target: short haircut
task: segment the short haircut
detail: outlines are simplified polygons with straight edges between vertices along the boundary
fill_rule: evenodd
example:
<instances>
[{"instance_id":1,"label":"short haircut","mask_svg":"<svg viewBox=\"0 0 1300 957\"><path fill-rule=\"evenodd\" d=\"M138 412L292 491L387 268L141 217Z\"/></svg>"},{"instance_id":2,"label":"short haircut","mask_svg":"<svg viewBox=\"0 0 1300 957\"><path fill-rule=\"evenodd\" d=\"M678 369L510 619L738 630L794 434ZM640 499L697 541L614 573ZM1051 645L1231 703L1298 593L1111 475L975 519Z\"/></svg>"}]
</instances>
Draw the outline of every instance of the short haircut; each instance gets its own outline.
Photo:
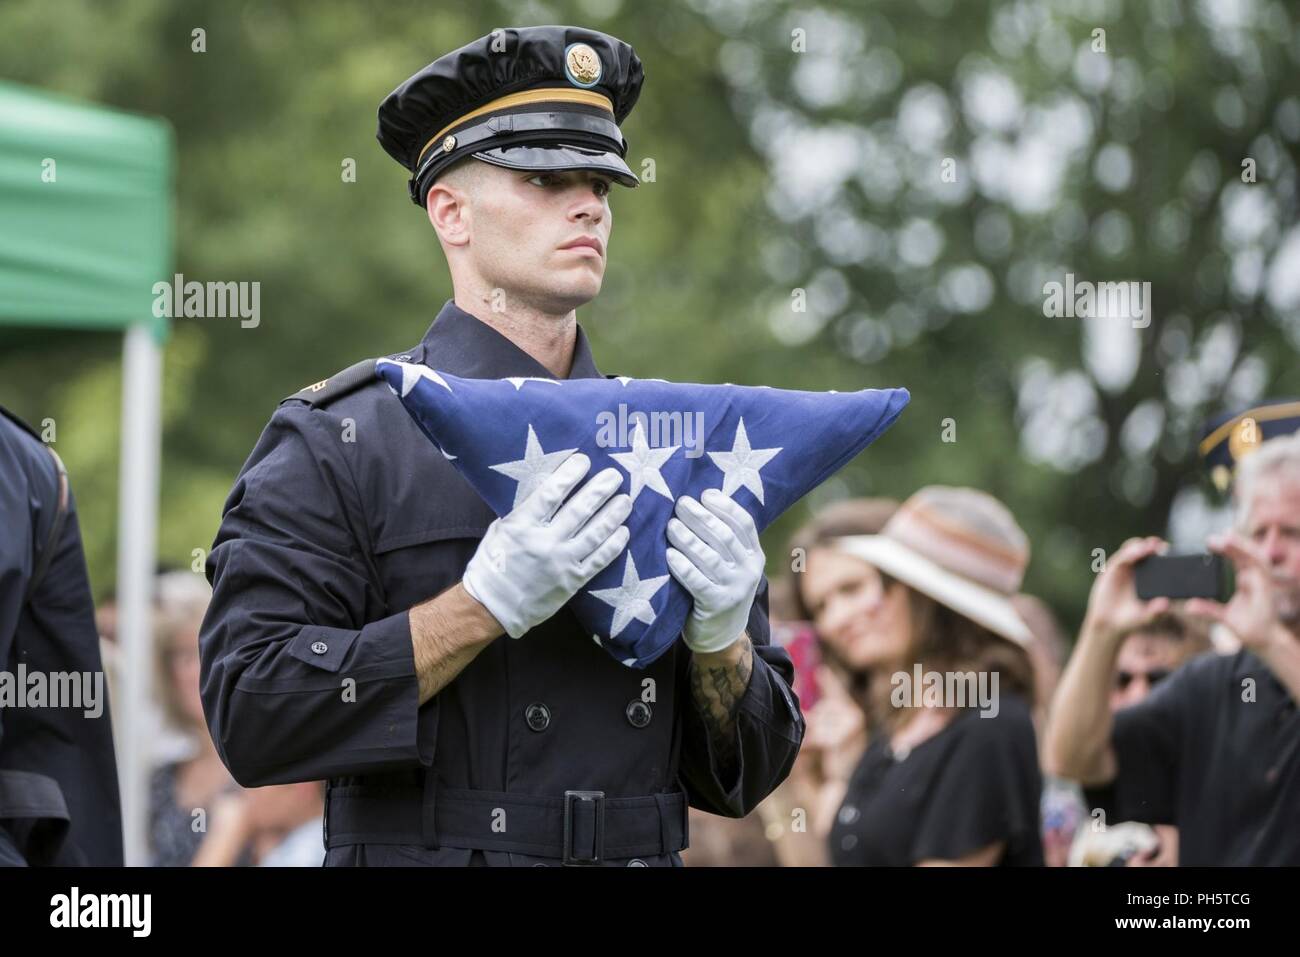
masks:
<instances>
[{"instance_id":1,"label":"short haircut","mask_svg":"<svg viewBox=\"0 0 1300 957\"><path fill-rule=\"evenodd\" d=\"M443 183L468 194L472 197L487 171L488 164L470 155L463 158L444 171L436 178L435 183Z\"/></svg>"},{"instance_id":2,"label":"short haircut","mask_svg":"<svg viewBox=\"0 0 1300 957\"><path fill-rule=\"evenodd\" d=\"M1234 487L1234 497L1237 503L1236 520L1239 529L1244 529L1250 512L1250 508L1260 480L1280 472L1286 473L1292 480L1300 480L1300 433L1267 440L1255 451L1242 459L1237 471Z\"/></svg>"}]
</instances>

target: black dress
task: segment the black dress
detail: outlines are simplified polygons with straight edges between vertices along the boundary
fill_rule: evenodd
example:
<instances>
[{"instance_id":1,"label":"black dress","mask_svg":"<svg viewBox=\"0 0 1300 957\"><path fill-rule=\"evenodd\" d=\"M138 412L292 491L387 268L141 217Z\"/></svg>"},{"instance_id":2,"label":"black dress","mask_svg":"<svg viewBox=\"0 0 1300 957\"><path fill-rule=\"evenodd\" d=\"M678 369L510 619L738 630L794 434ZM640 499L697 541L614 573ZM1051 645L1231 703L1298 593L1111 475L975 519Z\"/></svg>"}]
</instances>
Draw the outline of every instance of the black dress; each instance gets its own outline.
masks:
<instances>
[{"instance_id":1,"label":"black dress","mask_svg":"<svg viewBox=\"0 0 1300 957\"><path fill-rule=\"evenodd\" d=\"M194 809L178 806L176 795L179 775L183 762L174 762L159 766L152 772L150 784L150 823L151 867L188 867L206 836L206 827L196 830ZM248 866L252 864L251 851L246 847L241 850L234 866ZM240 789L232 780L221 790L221 794L236 792Z\"/></svg>"},{"instance_id":2,"label":"black dress","mask_svg":"<svg viewBox=\"0 0 1300 957\"><path fill-rule=\"evenodd\" d=\"M942 730L896 758L883 734L874 738L854 772L830 834L830 855L835 866L909 866L928 859L955 860L1001 840L1007 843L999 865L1043 865L1038 808L1042 789L1034 730L1028 706L1017 694L1002 694L997 715L983 718L978 708L964 709Z\"/></svg>"}]
</instances>

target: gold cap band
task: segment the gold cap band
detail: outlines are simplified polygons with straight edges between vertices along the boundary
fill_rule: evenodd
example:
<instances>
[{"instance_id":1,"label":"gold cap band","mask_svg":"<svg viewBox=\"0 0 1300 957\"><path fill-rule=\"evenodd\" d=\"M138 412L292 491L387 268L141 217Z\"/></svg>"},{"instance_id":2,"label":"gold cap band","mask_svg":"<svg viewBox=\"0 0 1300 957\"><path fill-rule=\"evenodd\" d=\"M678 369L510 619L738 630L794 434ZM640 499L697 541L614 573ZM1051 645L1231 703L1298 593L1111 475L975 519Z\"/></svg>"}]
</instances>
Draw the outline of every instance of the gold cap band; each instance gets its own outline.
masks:
<instances>
[{"instance_id":1,"label":"gold cap band","mask_svg":"<svg viewBox=\"0 0 1300 957\"><path fill-rule=\"evenodd\" d=\"M1216 446L1237 426L1247 417L1257 421L1270 421L1295 415L1300 415L1300 402L1291 402L1270 406L1260 407L1243 412L1222 424L1203 440L1199 446L1199 451L1202 456L1206 456Z\"/></svg>"},{"instance_id":2,"label":"gold cap band","mask_svg":"<svg viewBox=\"0 0 1300 957\"><path fill-rule=\"evenodd\" d=\"M603 109L613 115L613 104L607 96L593 91L562 87L521 91L498 98L462 116L444 127L429 139L418 155L415 166L419 166L430 147L441 140L447 132L469 120L491 112L524 104L548 102L563 102L578 103Z\"/></svg>"}]
</instances>

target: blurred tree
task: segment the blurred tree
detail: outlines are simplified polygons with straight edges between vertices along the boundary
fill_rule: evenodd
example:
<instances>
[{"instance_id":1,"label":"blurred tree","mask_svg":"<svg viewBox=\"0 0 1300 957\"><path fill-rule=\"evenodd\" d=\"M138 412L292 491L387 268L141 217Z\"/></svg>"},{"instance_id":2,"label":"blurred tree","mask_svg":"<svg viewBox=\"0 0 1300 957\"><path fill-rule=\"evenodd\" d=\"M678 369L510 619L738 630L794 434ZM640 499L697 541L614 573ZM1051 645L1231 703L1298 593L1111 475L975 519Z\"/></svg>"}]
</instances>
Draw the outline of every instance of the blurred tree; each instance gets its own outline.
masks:
<instances>
[{"instance_id":1,"label":"blurred tree","mask_svg":"<svg viewBox=\"0 0 1300 957\"><path fill-rule=\"evenodd\" d=\"M1297 145L1300 141L1300 50L1293 9L1282 3L1080 0L1068 2L830 2L812 6L699 0L696 4L728 38L718 52L736 105L772 172L766 188L773 221L763 234L770 328L787 347L782 385L813 388L900 384L912 389L913 404L895 429L822 494L868 491L904 496L925 483L976 485L999 495L1017 514L1035 546L1026 588L1044 596L1076 624L1091 581L1094 549L1111 551L1130 535L1162 533L1175 503L1192 518L1205 506L1195 446L1204 417L1270 395L1300 393L1294 351L1300 343L1300 229L1297 224ZM1066 281L1129 281L1150 282L1150 317L1048 318L1047 284ZM1174 523L1190 539L1196 522Z\"/></svg>"}]
</instances>

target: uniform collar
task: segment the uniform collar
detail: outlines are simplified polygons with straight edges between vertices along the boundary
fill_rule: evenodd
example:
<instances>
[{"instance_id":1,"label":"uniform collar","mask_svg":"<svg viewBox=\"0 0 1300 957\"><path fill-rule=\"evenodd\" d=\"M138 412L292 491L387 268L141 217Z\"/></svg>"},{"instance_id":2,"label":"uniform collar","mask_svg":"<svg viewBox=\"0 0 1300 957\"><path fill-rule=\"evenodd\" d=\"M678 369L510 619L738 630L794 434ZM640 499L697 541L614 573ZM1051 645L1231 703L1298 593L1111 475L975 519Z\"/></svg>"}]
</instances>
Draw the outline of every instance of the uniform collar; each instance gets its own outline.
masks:
<instances>
[{"instance_id":1,"label":"uniform collar","mask_svg":"<svg viewBox=\"0 0 1300 957\"><path fill-rule=\"evenodd\" d=\"M432 368L465 378L501 378L513 376L556 378L549 370L496 329L455 305L454 300L447 300L422 341L416 359ZM589 343L582 328L578 324L569 379L603 378L592 357Z\"/></svg>"}]
</instances>

